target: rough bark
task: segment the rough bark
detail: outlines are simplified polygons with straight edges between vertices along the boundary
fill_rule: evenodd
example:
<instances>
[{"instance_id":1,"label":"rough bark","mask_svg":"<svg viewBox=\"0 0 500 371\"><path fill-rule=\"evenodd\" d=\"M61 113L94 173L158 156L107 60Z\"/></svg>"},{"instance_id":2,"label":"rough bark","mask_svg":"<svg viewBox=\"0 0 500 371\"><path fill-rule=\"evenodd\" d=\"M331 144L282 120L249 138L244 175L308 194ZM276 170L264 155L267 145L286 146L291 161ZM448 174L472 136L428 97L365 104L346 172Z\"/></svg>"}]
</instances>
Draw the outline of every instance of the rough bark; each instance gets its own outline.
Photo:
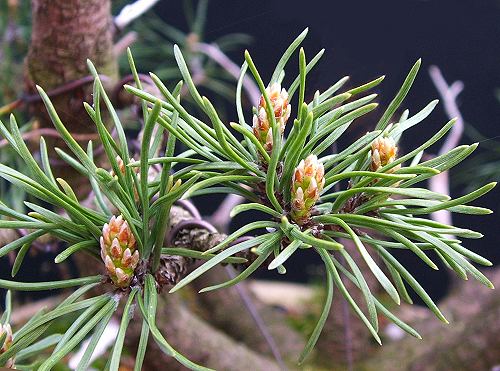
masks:
<instances>
[{"instance_id":1,"label":"rough bark","mask_svg":"<svg viewBox=\"0 0 500 371\"><path fill-rule=\"evenodd\" d=\"M35 84L40 85L47 92L89 75L86 60L90 59L101 74L108 76L112 80L117 78L117 61L113 51L113 27L110 9L110 0L32 0L32 37L28 54L25 63L25 90L27 94L36 94ZM59 116L70 132L92 136L96 131L95 126L90 120L82 104L84 100L88 100L92 91L92 84L86 83L70 89L51 98ZM82 189L74 172L71 168L52 156L52 162L56 175L69 179L76 189ZM39 128L54 128L47 115L42 103L38 102L29 105L30 113L37 117ZM62 140L46 139L49 150L55 146L64 147Z\"/></svg>"},{"instance_id":2,"label":"rough bark","mask_svg":"<svg viewBox=\"0 0 500 371\"><path fill-rule=\"evenodd\" d=\"M50 90L90 74L85 61L90 58L101 73L114 78L117 73L117 65L116 58L113 52L113 29L110 8L110 0L32 0L32 38L26 62L27 82L29 90L33 91L33 84L41 84L45 90ZM82 118L87 116L82 106L82 97L91 90L87 86L57 97L54 101L56 109L63 108L62 113L58 110L63 121L67 121L71 128L83 132L88 132L86 125L80 125L74 122L75 114L82 113Z\"/></svg>"},{"instance_id":3,"label":"rough bark","mask_svg":"<svg viewBox=\"0 0 500 371\"><path fill-rule=\"evenodd\" d=\"M498 335L500 331L500 298L487 289L479 289L476 282L461 284L442 306L444 311L454 322L447 328L427 313L412 322L423 335L424 341L405 338L370 354L369 360L361 361L354 366L356 370L403 369L415 370L448 369L486 369L500 362L500 341ZM26 92L33 93L35 84L39 84L47 91L88 75L86 59L91 59L100 73L115 78L118 71L113 48L110 0L33 0L33 28L31 46L26 61ZM195 361L222 370L246 369L269 370L277 369L276 364L260 353L267 353L264 345L233 291L225 290L214 294L206 294L197 299L209 307L215 327L198 317L176 297L161 295L157 314L158 326L172 344ZM71 132L82 134L95 134L94 127L83 108L82 101L87 99L91 91L91 85L82 85L77 88L51 98L61 118ZM284 324L283 317L257 304L283 351L297 354L296 348L301 342ZM212 247L225 236L201 228L180 230L175 240L176 245L202 250ZM170 285L178 282L194 264L193 260L179 257L164 257L162 276ZM337 305L334 310L332 322L325 328L324 345L336 352L344 342L342 330L343 318ZM144 369L182 369L172 358L162 356L153 343L148 352ZM39 119L40 127L52 127L41 104L29 107ZM140 321L134 321L127 335L127 342L132 348L138 341ZM174 208L172 226L189 217L182 209ZM367 344L367 336L354 331L351 336ZM415 310L404 307L399 314L411 318ZM86 261L80 266L95 273L95 268ZM354 349L367 356L369 345ZM500 286L500 271L492 279ZM223 330L233 335L234 340L219 330ZM49 147L61 144L49 141ZM351 319L355 327L358 319ZM57 170L58 175L65 175ZM75 178L68 181L75 183ZM279 331L272 329L279 326Z\"/></svg>"},{"instance_id":4,"label":"rough bark","mask_svg":"<svg viewBox=\"0 0 500 371\"><path fill-rule=\"evenodd\" d=\"M117 77L117 63L113 48L113 27L110 9L110 0L32 0L33 23L31 44L25 63L25 89L27 94L35 93L35 84L41 85L47 92L88 76L87 59L92 61L100 74L105 75L113 80ZM230 369L232 364L256 366L260 369L276 369L276 365L268 359L248 349L212 327L188 311L178 300L163 299L169 295L163 293L159 305L159 326L163 333L172 334L169 338L174 344L201 363L212 365L219 369ZM93 85L87 83L50 97L61 119L71 133L94 135L95 127L84 110L82 101L89 100ZM213 234L204 229L181 229L176 237L175 244L201 250L207 249L223 239L225 235ZM160 275L167 285L175 284L182 278L193 264L193 260L180 257L164 257ZM86 189L78 182L81 178L71 169L64 166L58 167L58 159L53 152L49 152L56 176L64 177L78 190ZM54 127L41 103L32 103L29 107L32 114L37 117L39 127ZM158 356L158 351L149 353L148 362L164 365L166 363L175 364L170 357ZM192 217L182 209L173 207L171 225L177 225L179 221ZM95 273L95 265L89 263L88 258L76 258L83 273ZM128 332L128 339L133 343L137 343L140 329L134 330ZM64 146L61 140L52 140L47 137L48 147Z\"/></svg>"},{"instance_id":5,"label":"rough bark","mask_svg":"<svg viewBox=\"0 0 500 371\"><path fill-rule=\"evenodd\" d=\"M26 60L26 91L33 94L35 84L40 84L47 92L88 75L86 59L92 60L99 72L112 78L116 76L116 59L113 52L112 25L109 0L33 0L33 32L30 50ZM94 134L94 128L82 106L82 101L88 99L92 85L88 84L51 98L62 120L72 133L85 134ZM200 250L207 249L224 239L224 235L211 233L202 228L180 230L176 237L174 245ZM194 263L193 259L178 257L162 257L162 268L157 275L157 279L162 281L166 287L171 286L180 280ZM33 113L37 116L42 127L53 127L46 114L44 107L40 104L30 106ZM175 226L182 220L190 218L189 214L179 208L173 208L171 225ZM77 179L72 169L68 172L64 168L55 170L57 175L65 178L73 185L77 184ZM89 266L88 260L77 258L83 273L95 271L95 266ZM260 349L265 348L263 340L251 342ZM240 334L251 328L251 322L245 321L245 330L236 331ZM275 313L272 321L284 325ZM49 148L55 145L61 146L62 142L49 142ZM241 310L239 298L234 306ZM239 357L233 356L233 362L239 363ZM57 158L50 154L55 166ZM158 309L163 312L163 302ZM131 338L137 338L138 334L132 334ZM230 302L223 305L227 308ZM77 185L74 189L82 189ZM174 308L178 305L172 304Z\"/></svg>"},{"instance_id":6,"label":"rough bark","mask_svg":"<svg viewBox=\"0 0 500 371\"><path fill-rule=\"evenodd\" d=\"M207 334L212 331L215 338L222 330L237 347L230 349L220 346L211 350L220 357L218 369L247 369L245 365L255 354L267 361L264 355L271 356L268 345L258 330L253 320L249 315L240 298L233 288L214 291L208 294L195 295L191 311L208 314L204 319L209 324L199 328L204 331L200 337L196 337L193 332L194 340L190 340L184 332L170 331L168 326L177 326L181 328L178 324L161 323L160 328L167 334L173 335L173 341L185 344L199 341L200 347L205 348L203 336L211 337ZM287 325L285 315L272 308L266 307L254 298L254 302L273 336L280 346L286 359L292 363L300 352L304 344L303 339ZM172 244L177 247L183 247L203 251L211 248L219 243L225 238L224 234L214 233L202 227L179 229L173 237ZM184 277L196 263L193 259L178 257L166 257L162 257L162 267L157 275L157 280L168 282L167 289ZM192 218L188 211L176 206L171 209L170 224L173 228L183 222ZM220 270L215 269L197 281L199 285L206 286L209 282L214 283L229 279ZM244 346L252 349L251 353L234 351ZM204 354L189 350L198 360ZM216 346L216 342L209 340L207 347ZM177 300L167 306L181 305ZM170 309L185 311L187 316L187 308ZM162 300L166 302L168 294L164 294ZM197 291L199 287L195 285L193 290ZM223 344L230 344L224 340ZM233 358L228 358L229 353ZM241 342L240 346L235 342ZM273 367L278 367L273 363Z\"/></svg>"},{"instance_id":7,"label":"rough bark","mask_svg":"<svg viewBox=\"0 0 500 371\"><path fill-rule=\"evenodd\" d=\"M204 251L209 249L224 240L225 234L214 233L209 231L205 228L197 227L199 228L177 228L180 224L193 218L189 212L178 206L173 206L170 212L170 222L169 220L170 229L167 233L167 236L174 234L171 241L166 241L176 247L188 248L193 250ZM156 274L156 280L162 285L164 289L168 289L177 283L185 276L196 261L194 259L176 256L162 256L159 270Z\"/></svg>"},{"instance_id":8,"label":"rough bark","mask_svg":"<svg viewBox=\"0 0 500 371\"><path fill-rule=\"evenodd\" d=\"M198 262L194 259L175 256L163 256L160 269L155 279L164 285L158 301L157 324L161 332L171 344L194 361L221 370L249 369L270 370L278 369L277 364L269 359L268 345L258 332L257 328L243 306L240 298L227 290L220 294L215 294L209 304L198 300L196 289L186 288L180 292L185 300L180 300L179 296L168 294L168 289L183 278ZM281 343L280 348L292 363L302 349L304 342L297 333L287 326L286 315L263 305L254 299L256 305L277 341ZM175 247L182 247L204 251L214 246L224 239L225 235L210 231L202 227L178 228L175 237L171 242ZM155 369L184 370L174 359L162 353L150 338L144 366L145 370ZM141 321L133 321L127 333L126 344L132 352L138 347ZM169 223L173 228L183 222L192 219L192 215L182 207L172 206ZM76 256L82 275L96 275L96 268L85 255L80 254ZM222 322L227 323L226 318L233 318L232 326L218 326ZM207 313L207 309L210 316L200 317L197 313ZM95 294L110 288L101 286ZM264 368L251 368L252 365Z\"/></svg>"}]
</instances>

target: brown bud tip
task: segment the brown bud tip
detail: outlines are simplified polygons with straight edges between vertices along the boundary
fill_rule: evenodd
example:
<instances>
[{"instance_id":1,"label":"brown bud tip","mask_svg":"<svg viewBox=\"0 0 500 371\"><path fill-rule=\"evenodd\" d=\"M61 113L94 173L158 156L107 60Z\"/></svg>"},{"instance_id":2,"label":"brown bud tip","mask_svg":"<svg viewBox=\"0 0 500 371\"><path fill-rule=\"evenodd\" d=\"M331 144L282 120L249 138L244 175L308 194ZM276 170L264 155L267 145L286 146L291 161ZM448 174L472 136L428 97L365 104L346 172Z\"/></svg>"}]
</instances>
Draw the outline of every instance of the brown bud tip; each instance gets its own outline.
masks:
<instances>
[{"instance_id":1,"label":"brown bud tip","mask_svg":"<svg viewBox=\"0 0 500 371\"><path fill-rule=\"evenodd\" d=\"M398 149L394 140L392 137L379 137L374 140L371 145L371 162L370 167L372 171L376 171L382 167L393 162L396 158Z\"/></svg>"}]
</instances>

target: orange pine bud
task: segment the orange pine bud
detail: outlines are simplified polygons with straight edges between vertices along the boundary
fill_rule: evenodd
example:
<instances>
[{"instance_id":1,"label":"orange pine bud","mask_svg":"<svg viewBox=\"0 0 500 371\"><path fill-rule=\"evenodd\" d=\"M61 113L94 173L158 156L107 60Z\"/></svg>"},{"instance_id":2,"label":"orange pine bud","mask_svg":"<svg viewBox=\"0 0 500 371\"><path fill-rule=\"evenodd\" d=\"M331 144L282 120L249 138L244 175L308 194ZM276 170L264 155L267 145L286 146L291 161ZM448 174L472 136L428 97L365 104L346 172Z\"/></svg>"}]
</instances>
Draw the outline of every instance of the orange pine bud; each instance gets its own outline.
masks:
<instances>
[{"instance_id":1,"label":"orange pine bud","mask_svg":"<svg viewBox=\"0 0 500 371\"><path fill-rule=\"evenodd\" d=\"M134 275L134 271L139 261L139 253L136 249L136 240L126 221L125 221L121 215L117 217L113 216L108 223L104 224L100 240L101 250L101 257L105 265L107 272L114 284L118 287L128 287Z\"/></svg>"},{"instance_id":2,"label":"orange pine bud","mask_svg":"<svg viewBox=\"0 0 500 371\"><path fill-rule=\"evenodd\" d=\"M148 171L148 180L149 182L153 182L155 180L159 173L159 171L157 167L151 166ZM120 156L116 156L116 160L118 165L119 170L121 174L125 174L125 167L124 162ZM137 203L139 200L139 195L137 190L134 185L134 198ZM140 180L139 167L132 167L133 170L137 175L138 180ZM116 175L114 171L112 170L111 169L110 173L113 177ZM135 162L135 158L130 158L129 163Z\"/></svg>"},{"instance_id":3,"label":"orange pine bud","mask_svg":"<svg viewBox=\"0 0 500 371\"><path fill-rule=\"evenodd\" d=\"M125 174L125 165L123 159L119 156L117 154L116 159L116 161L118 165L119 172L122 174ZM111 170L110 173L113 177L114 176L116 175L114 171L115 170ZM134 170L137 174L139 170L138 168L134 168ZM132 159L131 157L130 162L134 162L135 161L133 157Z\"/></svg>"},{"instance_id":4,"label":"orange pine bud","mask_svg":"<svg viewBox=\"0 0 500 371\"><path fill-rule=\"evenodd\" d=\"M374 140L371 145L371 162L370 167L372 171L376 171L382 167L393 162L396 158L398 148L393 138L389 137L381 137ZM389 171L390 173L400 168L400 164Z\"/></svg>"},{"instance_id":5,"label":"orange pine bud","mask_svg":"<svg viewBox=\"0 0 500 371\"><path fill-rule=\"evenodd\" d=\"M273 83L272 85L267 87L266 91L269 97L275 117L276 121L280 128L282 135L284 131L291 112L291 106L288 101L288 93L284 88L282 89L279 83ZM262 94L257 111L253 118L253 133L268 152L271 152L273 144L271 124L266 112L266 102Z\"/></svg>"}]
</instances>

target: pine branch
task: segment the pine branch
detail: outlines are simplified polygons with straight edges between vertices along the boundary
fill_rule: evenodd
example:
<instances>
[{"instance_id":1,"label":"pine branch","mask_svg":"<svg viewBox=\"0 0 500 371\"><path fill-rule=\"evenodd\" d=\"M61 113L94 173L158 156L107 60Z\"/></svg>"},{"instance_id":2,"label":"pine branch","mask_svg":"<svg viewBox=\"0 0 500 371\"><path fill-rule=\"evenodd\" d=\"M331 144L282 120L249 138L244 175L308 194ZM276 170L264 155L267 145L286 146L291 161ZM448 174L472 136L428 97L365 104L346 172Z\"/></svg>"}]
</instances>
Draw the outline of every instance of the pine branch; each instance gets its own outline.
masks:
<instances>
[{"instance_id":1,"label":"pine branch","mask_svg":"<svg viewBox=\"0 0 500 371\"><path fill-rule=\"evenodd\" d=\"M390 122L411 87L422 61L417 61L373 130L335 154L324 154L355 120L376 109L375 94L358 96L382 82L383 77L338 94L347 79L342 79L323 92L316 92L311 102L306 102L306 76L323 55L322 50L307 63L304 49L298 49L307 33L307 28L285 49L267 86L247 50L236 88L238 122L226 128L213 104L197 90L198 80L207 78L198 59L188 65L179 47L173 50L183 80L171 91L154 73L149 76L162 98L144 89L130 50L127 54L135 86L125 85L125 90L141 101L143 128L140 141L131 141L94 65L88 60L88 67L94 79L92 104L83 105L96 128L109 168L100 168L91 140L84 149L63 122L47 93L37 87L48 114L68 150L56 149L57 154L92 186L95 206L80 202L72 186L65 180L54 176L45 140L40 140L40 163L29 150L13 115L7 125L0 123L0 132L26 166L21 172L0 163L0 176L39 201L25 204L32 212L21 213L2 203L0 213L7 217L0 221L0 228L30 230L28 234L0 248L0 257L16 250L15 275L33 241L46 233L68 244L55 258L56 265L83 251L98 261L105 274L51 282L21 282L0 280L0 286L10 289L38 290L80 287L57 307L26 325L0 355L0 364L10 364L19 351L34 344L54 319L78 311L78 317L65 332L50 356L39 366L42 371L52 368L92 332L92 339L79 367L85 369L100 336L121 302L125 302L117 337L110 357L110 369L117 371L132 313L136 310L142 317L136 369L142 368L149 335L165 354L189 369L207 369L171 346L159 326L162 295L176 292L222 264L242 264L245 270L226 281L200 289L203 293L237 285L262 266L285 275L288 258L305 250L318 255L326 267L326 294L320 316L297 362L302 363L311 354L331 311L335 289L339 291L377 343L381 343L379 319L380 313L411 336L422 338L416 330L395 316L388 304L377 299L366 280L372 276L397 306L403 300L412 303L405 285L410 285L440 321L449 322L430 296L393 253L393 249L409 250L432 268L438 268L426 253L431 251L462 278L473 277L489 288L494 286L472 262L489 267L490 261L462 246L462 239L483 237L478 232L430 220L424 217L440 210L481 215L492 213L489 209L468 205L495 187L493 182L455 199L414 185L444 172L470 155L478 145L460 146L421 163L423 152L447 134L455 123L453 119L421 145L405 154L397 153L400 137L429 116L438 102L434 100L410 118L408 110L394 122ZM208 193L241 195L249 202L233 207L230 217L250 210L261 216L228 235L220 233L189 206L183 209L174 204ZM253 112L251 126L246 123L241 96L247 69L262 93ZM288 89L281 87L285 67L297 49L300 72ZM187 91L204 116L198 118L184 107L183 91ZM106 282L105 293L81 300L82 296L101 282ZM297 91L299 102L294 113L290 100ZM197 15L205 13L207 2L200 2ZM355 250L345 248L345 239L351 241ZM363 264L361 268L353 257L356 251ZM293 111L292 130L285 130ZM10 318L11 306L7 302L6 321ZM195 260L206 261L193 269ZM165 130L169 139L162 143ZM139 161L130 156L137 152ZM244 137L239 140L233 130ZM65 210L60 215L52 210Z\"/></svg>"}]
</instances>

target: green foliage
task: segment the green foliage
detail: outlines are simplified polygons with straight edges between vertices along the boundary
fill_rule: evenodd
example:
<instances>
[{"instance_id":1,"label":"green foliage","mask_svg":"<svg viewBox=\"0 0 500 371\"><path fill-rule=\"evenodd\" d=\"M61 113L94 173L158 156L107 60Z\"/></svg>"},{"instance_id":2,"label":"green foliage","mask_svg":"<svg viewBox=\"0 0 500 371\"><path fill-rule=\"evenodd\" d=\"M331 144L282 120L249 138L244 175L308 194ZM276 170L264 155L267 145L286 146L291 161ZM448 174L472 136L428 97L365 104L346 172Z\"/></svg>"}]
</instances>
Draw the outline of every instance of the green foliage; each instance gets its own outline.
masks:
<instances>
[{"instance_id":1,"label":"green foliage","mask_svg":"<svg viewBox=\"0 0 500 371\"><path fill-rule=\"evenodd\" d=\"M136 239L141 259L146 261L153 256L160 256L163 247L163 238L160 244L154 244L150 237L152 231L163 229L165 209L167 218L170 206L190 187L199 176L189 174L184 177L185 183L181 185L165 170L166 178L164 185L148 181L148 160L151 149L149 141L144 141L141 168L139 175L129 166L130 150L119 118L111 104L94 68L89 61L89 69L95 76L93 105L86 104L86 109L97 127L107 158L113 170L114 176L107 170L98 167L94 162L92 141L85 150L74 140L62 122L45 92L39 87L40 94L54 125L72 152L71 156L61 149L56 149L62 158L91 180L95 196L95 208L82 205L69 184L61 178L54 179L48 160L43 161L43 166L39 165L22 139L15 117L11 115L9 128L0 122L0 130L11 146L24 161L28 175L1 164L0 176L39 200L40 205L26 202L26 208L33 210L26 215L19 213L5 205L1 205L1 213L10 219L0 221L0 228L29 228L32 233L1 248L0 256L4 256L9 252L19 249L16 268L20 265L26 249L37 237L47 234L68 243L69 247L56 257L55 263L60 263L76 252L85 252L102 264L100 256L99 241L104 224L111 218L109 208L116 210L126 220ZM91 344L94 348L102 331L116 309L122 297L129 297L127 304L130 310L124 313L118 338L122 338L130 320L132 301L137 291L113 293L117 289L112 287L109 294L79 301L79 297L96 283L103 281L104 277L100 275L52 282L24 283L0 280L0 287L31 291L56 289L70 287L81 287L75 293L53 310L39 315L14 335L14 342L8 351L0 355L1 365L18 351L29 346L45 333L51 322L64 315L83 310L77 319L59 341L51 357L41 364L39 369L49 369L70 352L90 333L99 334ZM111 118L119 138L115 142L102 119L101 101L105 106L106 112ZM123 342L117 342L114 348L111 369L117 369ZM146 121L146 128L150 128L155 122L159 113L159 104ZM167 353L194 368L198 367L170 348ZM160 185L165 196L153 201ZM91 347L80 365L85 365L92 353ZM160 340L164 348L168 348L166 341L156 333L155 338ZM66 211L66 217L56 213L51 209L62 209ZM117 159L123 159L123 172ZM147 326L152 330L153 323L147 321ZM173 137L166 146L173 146ZM175 119L176 115L163 114ZM137 193L139 200L135 199Z\"/></svg>"},{"instance_id":2,"label":"green foliage","mask_svg":"<svg viewBox=\"0 0 500 371\"><path fill-rule=\"evenodd\" d=\"M436 100L416 114L389 125L394 114L408 92L420 65L418 60L392 102L379 120L376 131L369 133L344 150L332 155L326 153L329 148L355 119L373 110L377 106L369 102L375 96L355 97L365 91L364 87L351 89L348 95L332 96L342 83L337 84L327 94L318 92L312 102L303 104L299 97L299 112L289 135L282 141L277 130L273 130L273 149L267 156L252 137L251 130L240 113L240 123L231 125L246 138L241 144L225 127L208 99L200 95L186 69L181 69L192 96L211 121L213 129L206 127L203 119L196 119L174 100L159 78L151 76L165 97L163 108L176 110L185 122L186 129L192 132L192 138L180 134L179 139L201 158L205 158L208 162L219 161L229 169L204 175L207 179L199 183L205 187L218 184L214 192L242 194L241 184L257 193L260 202L239 206L234 210L233 215L244 210L255 210L267 212L273 225L266 226L274 229L262 241L258 238L225 248L242 233L235 232L226 241L211 249L210 253L222 250L219 254L183 279L170 292L177 291L226 258L240 251L252 248L261 256L276 255L275 259L269 264L271 270L281 266L291 254L299 252L301 248L315 248L324 261L329 273L328 277L347 299L378 341L377 310L381 311L402 328L413 335L418 334L386 311L371 294L361 271L350 257L348 250L332 239L340 237L351 239L371 271L392 299L399 305L401 295L406 298L405 281L417 292L441 320L447 321L423 289L405 268L392 257L390 250L394 248L409 249L432 267L437 267L422 250L431 250L444 259L463 277L468 273L491 288L491 283L467 259L486 265L492 264L469 251L450 235L467 238L480 238L481 234L465 229L445 225L418 217L439 210L476 214L489 214L491 210L465 205L493 188L494 184L489 184L474 192L454 200L415 185L442 171L447 170L471 154L476 146L461 146L447 154L425 162L419 163L420 154L446 134L455 121L450 121L437 133L414 150L373 172L368 172L370 145L375 138L386 136L398 141L402 134L425 119L436 105ZM300 160L310 153L318 154L326 172L326 183L317 212L308 228L300 227L289 222L290 204L281 200L290 200L291 175ZM350 275L359 286L365 298L370 315L368 320L345 289L338 277L336 254L343 254L349 263ZM241 75L250 69L270 110L271 105L265 85L247 51ZM304 37L303 32L284 54L271 78L270 85L281 76L288 60ZM393 284L372 257L373 253L379 255L397 280ZM205 289L205 291L237 283L248 276L248 270L256 270L252 265L238 277L230 282ZM305 63L300 63L299 88L304 90L306 70ZM132 87L126 87L129 91L153 103L153 97ZM348 189L334 191L334 186L346 179L350 180ZM193 197L200 193L196 184L185 196ZM268 110L272 128L277 128L273 113ZM202 163L188 166L193 171L204 168ZM160 124L170 131L169 122L160 120ZM318 327L310 339L317 339ZM259 183L264 185L265 193L260 191ZM407 165L389 173L401 164ZM370 88L375 84L366 84L365 88ZM305 58L302 49L299 58ZM330 303L327 299L324 312ZM262 265L267 259L259 259ZM390 243L387 238L396 240ZM237 92L241 89L241 80Z\"/></svg>"},{"instance_id":3,"label":"green foliage","mask_svg":"<svg viewBox=\"0 0 500 371\"><path fill-rule=\"evenodd\" d=\"M23 79L24 58L27 52L31 29L31 9L30 2L25 0L18 1L2 1L0 4L0 46L0 117L16 108L19 104L19 97L23 91L23 84L17 83ZM19 188L10 188L7 182L0 180L0 195L11 200L11 206L17 210L23 210L23 202L26 198L26 194ZM9 165L15 169L22 165L16 153L6 147L4 142L0 146L0 163ZM31 129L32 123L30 122L20 128L23 133Z\"/></svg>"},{"instance_id":4,"label":"green foliage","mask_svg":"<svg viewBox=\"0 0 500 371\"><path fill-rule=\"evenodd\" d=\"M100 275L54 282L28 283L0 280L0 287L16 290L41 290L71 287L80 287L53 310L40 312L15 333L11 347L0 356L0 365L13 356L31 358L40 349L58 344L39 369L49 370L89 335L91 340L78 369L85 369L103 331L121 301L125 303L118 336L110 355L109 370L117 370L127 329L135 308L143 317L136 369L141 368L149 334L164 353L171 356L190 369L206 369L193 363L170 346L156 325L158 294L155 277L162 253L208 260L181 280L170 292L177 291L219 264L243 262L236 254L248 250L254 257L246 269L232 280L201 290L208 291L227 287L242 281L262 265L285 274L287 259L305 249L318 253L325 265L327 294L320 317L299 360L304 361L314 347L329 313L334 290L338 290L378 342L378 315L382 314L411 335L420 338L418 332L400 320L374 296L366 282L366 275L373 275L394 302L410 301L405 286L411 286L440 320L448 322L429 296L411 274L392 254L393 249L406 249L416 254L427 265L437 268L430 256L434 254L465 279L469 274L490 288L492 284L470 261L483 265L492 263L462 246L461 238L481 238L481 233L458 227L445 225L420 216L439 210L473 214L489 214L491 210L467 205L494 187L491 183L454 200L416 185L454 166L472 153L476 147L464 145L428 161L420 162L422 152L443 137L453 125L453 120L416 149L382 164L375 170L370 169L372 144L377 138L392 138L394 142L429 115L436 104L432 102L415 115L392 121L410 87L421 64L418 60L372 133L368 133L337 153L331 153L331 147L356 119L368 114L378 106L372 102L376 95L366 93L381 82L382 78L338 94L347 79L342 79L324 92L317 92L311 102L304 101L308 73L321 57L322 51L308 63L303 48L299 52L299 73L287 96L290 100L298 89L297 112L291 128L282 135L275 111L276 98L266 85L247 51L236 90L236 107L240 122L231 125L235 133L225 125L210 100L200 94L179 48L173 50L185 85L204 116L196 117L187 110L180 96L181 83L171 92L156 74L150 76L164 98L156 97L142 89L130 52L129 61L137 87L126 85L126 90L143 101L145 122L139 162L129 160L132 154L122 125L92 64L88 66L95 79L92 104L84 105L96 127L112 172L99 167L93 160L93 142L83 149L66 129L45 92L39 87L39 92L55 127L71 151L57 150L60 157L90 180L94 193L94 208L81 203L66 180L54 179L42 140L42 165L37 162L22 139L16 120L12 115L8 126L0 124L0 132L25 164L23 172L0 164L0 176L39 201L25 204L32 211L25 215L4 204L0 204L0 213L7 218L0 221L0 228L25 228L31 230L29 236L0 248L0 256L19 249L16 271L28 247L37 237L47 234L67 243L69 247L56 257L57 264L77 252L87 253L101 263L99 243L104 226L114 213L122 215L137 242L142 267L129 288L119 289L111 285L105 294L82 299L83 295L106 277ZM249 202L235 207L231 215L252 210L263 212L266 217L246 225L204 252L177 249L163 244L172 204L179 199L208 193L239 193ZM246 122L241 99L242 81L248 69L261 90L262 118L268 119L272 135L271 148L265 148ZM315 166L314 180L308 175L306 192L318 192L306 218L297 222L290 210L295 200L292 191L302 159ZM288 48L279 61L268 86L282 81L287 66L307 34L306 29ZM43 337L51 323L62 316L74 313L79 315L63 335ZM363 295L368 313L362 311L342 281L342 276L353 282ZM169 139L162 151L164 156L154 157L161 142L154 137L154 128L169 131ZM340 238L351 241L370 271L360 268L351 256L351 247L341 245ZM237 238L267 227L263 235L238 243ZM148 174L151 164L161 164L161 171L151 179ZM176 140L188 149L175 156ZM385 273L379 262L386 266L392 280ZM110 119L107 125L102 121L105 113ZM117 134L117 140L111 134L110 124ZM64 210L64 214L55 213L56 208Z\"/></svg>"},{"instance_id":5,"label":"green foliage","mask_svg":"<svg viewBox=\"0 0 500 371\"><path fill-rule=\"evenodd\" d=\"M25 0L18 1L4 1L0 3L0 36L0 59L2 62L0 65L0 107L17 99L22 90L22 85L13 83L16 77L22 76L23 60L27 52L29 37L31 29L31 21L30 2Z\"/></svg>"}]
</instances>

